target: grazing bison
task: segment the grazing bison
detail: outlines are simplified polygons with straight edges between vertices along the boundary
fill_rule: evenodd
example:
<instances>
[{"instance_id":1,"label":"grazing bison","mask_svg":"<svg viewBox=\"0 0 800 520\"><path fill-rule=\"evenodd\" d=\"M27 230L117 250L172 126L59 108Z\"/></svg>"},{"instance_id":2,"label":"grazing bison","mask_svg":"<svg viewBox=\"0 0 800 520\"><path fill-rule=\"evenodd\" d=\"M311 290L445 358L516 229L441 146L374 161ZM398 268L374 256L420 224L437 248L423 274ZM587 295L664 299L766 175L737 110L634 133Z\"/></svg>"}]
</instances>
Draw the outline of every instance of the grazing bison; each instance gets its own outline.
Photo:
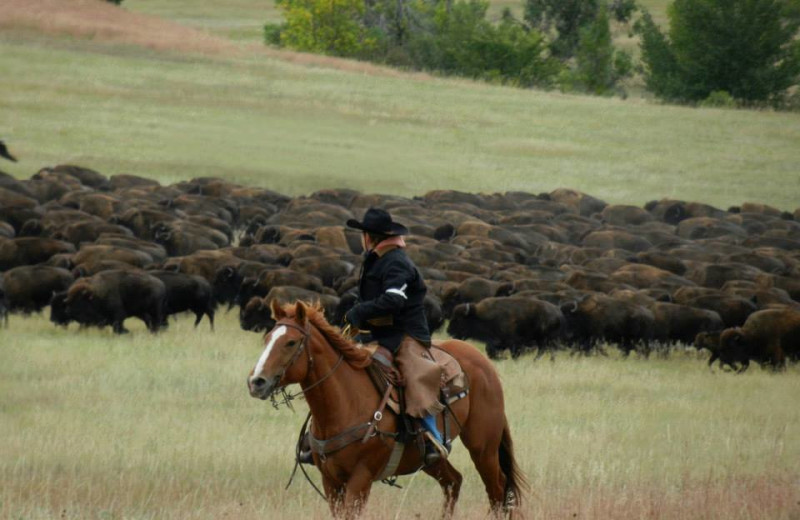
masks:
<instances>
[{"instance_id":1,"label":"grazing bison","mask_svg":"<svg viewBox=\"0 0 800 520\"><path fill-rule=\"evenodd\" d=\"M273 287L288 286L297 287L318 293L327 293L322 281L317 277L312 275L298 272L288 269L276 269L274 270L262 272L257 278L248 278L242 281L239 293L237 296L237 304L244 306L254 296L266 296Z\"/></svg>"},{"instance_id":2,"label":"grazing bison","mask_svg":"<svg viewBox=\"0 0 800 520\"><path fill-rule=\"evenodd\" d=\"M796 360L800 359L800 311L786 308L762 310L752 314L742 327L725 329L720 336L718 357L727 364L741 363L740 373L747 369L751 360L776 370L784 369L787 359Z\"/></svg>"},{"instance_id":3,"label":"grazing bison","mask_svg":"<svg viewBox=\"0 0 800 520\"><path fill-rule=\"evenodd\" d=\"M75 247L70 243L50 238L38 237L21 237L10 239L0 239L0 271L6 270L19 266L36 264L44 262L54 255L61 253L75 253Z\"/></svg>"},{"instance_id":4,"label":"grazing bison","mask_svg":"<svg viewBox=\"0 0 800 520\"><path fill-rule=\"evenodd\" d=\"M575 345L584 353L589 353L601 342L616 343L626 356L639 345L645 354L649 353L650 343L655 333L655 319L651 311L639 305L609 297L602 294L596 293L587 295L579 300L562 304L561 309L567 323L567 341Z\"/></svg>"},{"instance_id":5,"label":"grazing bison","mask_svg":"<svg viewBox=\"0 0 800 520\"><path fill-rule=\"evenodd\" d=\"M515 297L486 298L475 305L467 303L456 306L447 329L448 334L457 339L474 339L485 342L487 355L492 358L497 358L500 352L505 349L510 350L513 357L519 356L525 347L538 347L540 355L558 339L563 329L564 318L560 310L553 304L533 298Z\"/></svg>"},{"instance_id":6,"label":"grazing bison","mask_svg":"<svg viewBox=\"0 0 800 520\"><path fill-rule=\"evenodd\" d=\"M79 322L102 326L112 325L114 332L120 334L127 332L123 325L124 320L129 317L136 317L144 321L151 332L157 332L164 322L167 297L165 284L160 280L142 271L111 270L101 272L91 277L78 280L70 287L65 301L69 315L74 317Z\"/></svg>"},{"instance_id":7,"label":"grazing bison","mask_svg":"<svg viewBox=\"0 0 800 520\"><path fill-rule=\"evenodd\" d=\"M16 267L4 273L2 277L4 286L8 310L12 312L18 311L24 313L38 312L49 303L53 293L65 290L71 285L74 279L71 273L64 269L43 265Z\"/></svg>"},{"instance_id":8,"label":"grazing bison","mask_svg":"<svg viewBox=\"0 0 800 520\"><path fill-rule=\"evenodd\" d=\"M265 297L253 297L240 309L240 325L242 329L257 332L267 331L274 327L275 323L271 313L271 304L274 299L282 305L298 301L303 301L312 303L320 302L325 312L326 319L332 323L339 304L339 298L329 295L324 295L297 287L286 286L273 288Z\"/></svg>"},{"instance_id":9,"label":"grazing bison","mask_svg":"<svg viewBox=\"0 0 800 520\"><path fill-rule=\"evenodd\" d=\"M146 273L164 282L166 290L166 303L164 311L164 317L175 314L188 311L192 312L196 315L195 328L199 323L204 315L208 316L211 329L214 330L214 318L216 306L211 284L201 277L177 272L158 270L153 270Z\"/></svg>"},{"instance_id":10,"label":"grazing bison","mask_svg":"<svg viewBox=\"0 0 800 520\"><path fill-rule=\"evenodd\" d=\"M756 304L750 300L735 296L724 294L719 295L713 295L699 296L686 302L687 305L697 308L711 310L717 312L722 319L726 327L733 327L743 325L750 315L758 310Z\"/></svg>"},{"instance_id":11,"label":"grazing bison","mask_svg":"<svg viewBox=\"0 0 800 520\"><path fill-rule=\"evenodd\" d=\"M476 303L486 298L508 296L511 292L513 288L513 284L492 281L479 277L470 277L459 284L458 286L445 289L442 294L442 311L445 316L451 316L453 311L457 305L464 303Z\"/></svg>"},{"instance_id":12,"label":"grazing bison","mask_svg":"<svg viewBox=\"0 0 800 520\"><path fill-rule=\"evenodd\" d=\"M692 344L699 333L721 331L724 327L723 319L716 312L673 303L658 302L649 306L655 320L655 340L668 345L679 343Z\"/></svg>"}]
</instances>

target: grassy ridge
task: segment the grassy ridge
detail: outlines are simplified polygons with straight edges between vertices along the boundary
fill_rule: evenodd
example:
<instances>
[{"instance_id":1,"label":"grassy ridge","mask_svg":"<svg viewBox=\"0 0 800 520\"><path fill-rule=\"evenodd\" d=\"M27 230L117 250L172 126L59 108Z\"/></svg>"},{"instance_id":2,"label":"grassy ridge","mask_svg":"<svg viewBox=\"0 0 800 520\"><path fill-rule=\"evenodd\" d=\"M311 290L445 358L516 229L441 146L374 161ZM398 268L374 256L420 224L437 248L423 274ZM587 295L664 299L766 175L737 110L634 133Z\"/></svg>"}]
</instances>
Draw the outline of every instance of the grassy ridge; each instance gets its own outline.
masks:
<instances>
[{"instance_id":1,"label":"grassy ridge","mask_svg":"<svg viewBox=\"0 0 800 520\"><path fill-rule=\"evenodd\" d=\"M262 30L264 23L277 23L281 21L281 15L273 0L229 0L223 3L202 4L189 0L174 0L168 3L156 0L124 0L123 8L136 12L151 14L172 20L182 24L204 29L232 39L244 41L261 41L263 34ZM489 17L497 20L504 9L509 8L518 16L522 16L523 0L490 0ZM663 23L666 19L666 7L670 2L666 0L639 0L639 4L651 12L658 23Z\"/></svg>"},{"instance_id":2,"label":"grassy ridge","mask_svg":"<svg viewBox=\"0 0 800 520\"><path fill-rule=\"evenodd\" d=\"M239 330L233 313L220 318L216 332L209 335L205 321L196 331L185 317L163 334L152 336L134 319L131 334L117 339L107 332L55 329L42 318L12 318L11 329L3 331L3 362L0 366L0 483L0 518L222 518L326 518L327 508L301 479L287 492L282 491L291 469L291 449L304 412L277 411L247 395L244 379L260 353L259 336ZM668 360L557 357L555 361L524 359L496 364L505 384L507 407L518 457L534 488L526 509L534 517L623 518L794 518L798 512L798 477L800 411L791 397L800 391L798 368L777 376L753 368L743 376L707 372L704 361L691 354L676 353ZM439 511L439 486L425 476L403 479L404 491L377 485L368 510L369 518L407 518ZM482 519L486 502L482 486L464 449L458 445L452 458L466 478L458 517Z\"/></svg>"},{"instance_id":3,"label":"grassy ridge","mask_svg":"<svg viewBox=\"0 0 800 520\"><path fill-rule=\"evenodd\" d=\"M548 191L558 187L574 187L613 202L640 203L665 196L704 201L724 207L750 199L794 210L800 160L800 118L796 114L688 109L637 102L510 89L462 81L369 75L297 65L257 55L208 58L162 53L79 40L68 41L7 31L0 35L0 131L22 160L2 167L19 176L29 176L42 166L62 162L81 163L108 174L125 172L151 176L166 182L201 175L215 175L296 195L328 187L352 187L366 191L416 195L431 189Z\"/></svg>"}]
</instances>

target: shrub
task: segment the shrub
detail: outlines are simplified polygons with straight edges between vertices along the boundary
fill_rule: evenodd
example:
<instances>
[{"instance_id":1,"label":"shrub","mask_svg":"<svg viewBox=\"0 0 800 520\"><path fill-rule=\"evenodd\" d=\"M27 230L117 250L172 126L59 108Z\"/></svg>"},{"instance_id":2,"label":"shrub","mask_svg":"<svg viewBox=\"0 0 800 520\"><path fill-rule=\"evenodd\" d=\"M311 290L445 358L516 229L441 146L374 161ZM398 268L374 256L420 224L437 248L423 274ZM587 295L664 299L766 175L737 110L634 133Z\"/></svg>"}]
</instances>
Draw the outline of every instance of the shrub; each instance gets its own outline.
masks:
<instances>
[{"instance_id":1,"label":"shrub","mask_svg":"<svg viewBox=\"0 0 800 520\"><path fill-rule=\"evenodd\" d=\"M361 22L365 11L364 2L360 0L280 0L277 5L283 10L286 21L279 34L281 44L297 50L342 56L359 56L371 51L375 44L368 32Z\"/></svg>"},{"instance_id":2,"label":"shrub","mask_svg":"<svg viewBox=\"0 0 800 520\"><path fill-rule=\"evenodd\" d=\"M567 86L598 95L607 95L613 93L618 86L618 82L632 73L632 60L628 54L614 49L612 42L609 20L605 9L600 9L596 19L589 25L581 29L579 42L576 54L576 62L574 70L566 77Z\"/></svg>"},{"instance_id":3,"label":"shrub","mask_svg":"<svg viewBox=\"0 0 800 520\"><path fill-rule=\"evenodd\" d=\"M800 80L800 43L797 39L800 22L797 0L675 0L669 10L669 38L665 37L646 13L635 27L641 38L642 59L645 65L645 78L648 88L661 98L685 102L697 103L708 98L715 91L726 91L735 99L745 105L782 104L789 88Z\"/></svg>"},{"instance_id":4,"label":"shrub","mask_svg":"<svg viewBox=\"0 0 800 520\"><path fill-rule=\"evenodd\" d=\"M281 43L281 34L286 25L282 24L268 23L264 25L264 40L266 44L275 46L279 46Z\"/></svg>"},{"instance_id":5,"label":"shrub","mask_svg":"<svg viewBox=\"0 0 800 520\"><path fill-rule=\"evenodd\" d=\"M734 98L726 91L714 91L704 100L699 103L699 106L707 108L736 108L737 104Z\"/></svg>"}]
</instances>

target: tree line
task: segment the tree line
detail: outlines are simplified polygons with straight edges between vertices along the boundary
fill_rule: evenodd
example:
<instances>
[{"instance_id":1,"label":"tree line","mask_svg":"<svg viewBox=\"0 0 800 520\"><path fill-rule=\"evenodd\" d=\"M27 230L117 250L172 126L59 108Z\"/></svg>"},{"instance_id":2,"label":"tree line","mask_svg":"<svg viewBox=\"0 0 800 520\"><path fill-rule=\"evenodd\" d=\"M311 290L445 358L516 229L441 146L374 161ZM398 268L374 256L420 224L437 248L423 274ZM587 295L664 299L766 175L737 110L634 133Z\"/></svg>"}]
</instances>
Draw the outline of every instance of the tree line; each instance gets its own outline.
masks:
<instances>
[{"instance_id":1,"label":"tree line","mask_svg":"<svg viewBox=\"0 0 800 520\"><path fill-rule=\"evenodd\" d=\"M675 0L668 8L668 27L659 27L647 10L636 5L634 0L524 0L521 19L505 8L498 21L489 20L487 0L275 0L286 21L265 26L266 43L308 52L360 59L405 68L473 78L522 87L552 88L602 95L625 95L622 81L640 73L647 90L663 101L687 104L789 108L798 108L800 73L800 0ZM640 62L613 44L611 25L617 23L639 38Z\"/></svg>"}]
</instances>

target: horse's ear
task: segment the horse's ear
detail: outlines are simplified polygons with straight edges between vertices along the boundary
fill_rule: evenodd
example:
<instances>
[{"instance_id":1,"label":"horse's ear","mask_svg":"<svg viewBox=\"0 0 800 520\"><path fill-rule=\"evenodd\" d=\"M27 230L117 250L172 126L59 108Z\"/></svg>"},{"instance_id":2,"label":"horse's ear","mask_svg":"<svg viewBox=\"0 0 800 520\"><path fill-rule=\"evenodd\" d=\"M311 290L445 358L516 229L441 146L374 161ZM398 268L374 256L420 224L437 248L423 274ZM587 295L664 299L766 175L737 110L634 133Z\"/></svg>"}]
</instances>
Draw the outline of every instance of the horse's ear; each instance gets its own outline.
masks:
<instances>
[{"instance_id":1,"label":"horse's ear","mask_svg":"<svg viewBox=\"0 0 800 520\"><path fill-rule=\"evenodd\" d=\"M305 304L301 301L297 301L295 308L295 315L294 317L295 321L301 324L305 324L307 319L307 308Z\"/></svg>"},{"instance_id":2,"label":"horse's ear","mask_svg":"<svg viewBox=\"0 0 800 520\"><path fill-rule=\"evenodd\" d=\"M286 317L286 313L283 308L281 304L279 303L277 297L271 301L272 318L276 321L278 321Z\"/></svg>"}]
</instances>

